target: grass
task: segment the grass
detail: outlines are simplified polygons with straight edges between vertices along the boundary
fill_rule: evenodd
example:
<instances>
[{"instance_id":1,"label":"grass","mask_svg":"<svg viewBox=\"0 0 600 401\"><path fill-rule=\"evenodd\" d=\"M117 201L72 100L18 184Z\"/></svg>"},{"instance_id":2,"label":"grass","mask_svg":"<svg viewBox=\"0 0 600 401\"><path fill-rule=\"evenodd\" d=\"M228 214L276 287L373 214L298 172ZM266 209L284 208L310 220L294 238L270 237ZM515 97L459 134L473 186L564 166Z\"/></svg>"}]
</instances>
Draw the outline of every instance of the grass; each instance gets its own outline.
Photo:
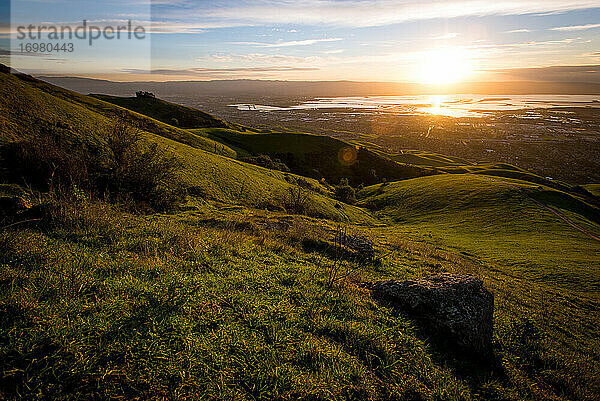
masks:
<instances>
[{"instance_id":1,"label":"grass","mask_svg":"<svg viewBox=\"0 0 600 401\"><path fill-rule=\"evenodd\" d=\"M431 168L397 163L380 153L373 152L364 147L360 147L326 136L298 133L261 133L250 131L242 132L229 129L207 128L191 131L199 134L203 134L220 141L235 149L243 149L253 155L266 154L272 157L281 159L294 173L315 178L326 178L330 183L337 184L342 178L347 178L356 186L380 181L384 179L391 180L405 179L434 173ZM354 152L350 162L346 163L342 159L344 149ZM371 172L375 173L374 178Z\"/></svg>"},{"instance_id":2,"label":"grass","mask_svg":"<svg viewBox=\"0 0 600 401\"><path fill-rule=\"evenodd\" d=\"M399 154L389 155L392 159L402 163L435 167L448 167L466 165L472 165L467 161L459 158L428 152L416 150L409 150Z\"/></svg>"},{"instance_id":3,"label":"grass","mask_svg":"<svg viewBox=\"0 0 600 401\"><path fill-rule=\"evenodd\" d=\"M406 236L387 243L397 254L378 265L359 265L303 249L303 238L321 238L334 228L325 221L295 217L290 232L266 231L256 225L260 220L286 217L249 209L232 212L209 208L172 215L139 216L127 214L101 202L81 200L75 204L65 203L43 230L22 228L1 233L0 304L2 311L0 352L3 375L0 388L5 398L182 398L241 399L383 399L387 400L560 399L529 367L538 351L538 339L532 338L522 345L518 336L529 327L518 309L510 308L518 332L497 323L495 346L499 367L482 366L441 350L407 318L373 302L357 282L388 277L409 278L439 270L440 260L449 271L471 271L481 268L459 254L443 250ZM224 224L214 225L215 216Z\"/></svg>"},{"instance_id":4,"label":"grass","mask_svg":"<svg viewBox=\"0 0 600 401\"><path fill-rule=\"evenodd\" d=\"M251 205L256 207L284 209L291 190L297 188L298 176L265 169L224 156L235 156L236 152L222 144L200 135L170 126L140 114L134 113L105 102L71 92L31 78L21 78L5 73L0 74L0 144L36 137L42 125L58 126L61 134L70 138L71 142L98 148L105 140L104 132L111 127L116 116L145 130L145 137L148 141L157 143L177 156L185 167L182 173L183 184L189 192L197 197L233 204ZM327 195L329 191L319 183L310 179L305 179L313 190L308 191L305 214L345 221L373 221L366 211L336 201Z\"/></svg>"},{"instance_id":5,"label":"grass","mask_svg":"<svg viewBox=\"0 0 600 401\"><path fill-rule=\"evenodd\" d=\"M600 197L600 184L587 184L589 185L584 185L584 188L597 197Z\"/></svg>"},{"instance_id":6,"label":"grass","mask_svg":"<svg viewBox=\"0 0 600 401\"><path fill-rule=\"evenodd\" d=\"M223 145L207 138L195 135L185 130L174 127L156 120L97 99L63 89L28 76L14 75L2 72L0 78L0 141L22 138L33 135L41 123L57 124L64 127L85 143L97 140L97 135L116 118L123 118L144 131L207 151L234 157L235 152Z\"/></svg>"},{"instance_id":7,"label":"grass","mask_svg":"<svg viewBox=\"0 0 600 401\"><path fill-rule=\"evenodd\" d=\"M522 181L474 175L440 175L368 187L358 194L360 203L376 210L381 218L390 218L390 227L377 229L381 240L417 234L434 246L450 249L486 266L478 272L496 292L497 330L513 330L511 319L517 316L528 316L537 335L543 338L544 346L538 351L543 362L536 362L552 371L547 380L551 383L562 376L562 386L579 395L594 393L599 388L597 363L600 333L598 329L599 291L600 247L598 241L574 228L542 205L550 207L591 233L600 234L600 215L598 209L569 194Z\"/></svg>"},{"instance_id":8,"label":"grass","mask_svg":"<svg viewBox=\"0 0 600 401\"><path fill-rule=\"evenodd\" d=\"M410 322L373 303L358 286L342 283L331 284L328 275L329 265L335 262L268 238L259 242L260 237L247 233L202 226L198 218L188 216L185 223L176 223L168 216L140 217L116 213L104 204L81 204L64 211L48 231L26 230L2 233L0 271L2 320L0 349L3 377L0 385L5 397L40 397L62 399L98 397L184 398L192 394L198 398L271 399L470 399L467 385L429 357L427 344L416 336ZM354 275L364 274L348 264Z\"/></svg>"},{"instance_id":9,"label":"grass","mask_svg":"<svg viewBox=\"0 0 600 401\"><path fill-rule=\"evenodd\" d=\"M185 202L170 214L133 214L75 188L69 196L44 193L16 182L0 183L0 195L22 197L35 205L50 204L42 218L0 228L0 399L120 399L501 400L593 400L600 391L599 290L600 245L591 236L600 236L600 214L595 197L562 183L546 180L510 165L471 164L441 155L412 152L413 162L427 167L410 169L372 152L363 153L358 168L375 167L380 180L383 172L430 173L435 166L440 174L369 186L358 192L357 207L333 200L330 186L320 181L244 163L234 157L260 153L291 153L300 160L311 154L328 155L336 164L341 141L307 134L283 134L218 127L185 130L164 123L171 113L184 113L178 125L219 124L200 112L159 101L111 99L137 112L94 98L79 95L28 77L0 73L0 145L38 137L40 126L53 126L75 146L101 146L106 140L104 130L117 115L142 129L145 142L154 143L180 160ZM377 303L357 284L367 280L415 278L439 271L477 274L495 295L493 360L479 361L448 348L402 313L397 314ZM339 230L368 237L376 243L375 263L351 257L330 243Z\"/></svg>"},{"instance_id":10,"label":"grass","mask_svg":"<svg viewBox=\"0 0 600 401\"><path fill-rule=\"evenodd\" d=\"M167 124L186 129L195 128L213 127L226 128L235 128L239 126L228 123L209 114L193 108L179 105L156 98L144 97L121 97L97 94L90 95L90 96L116 105L133 111L152 118Z\"/></svg>"}]
</instances>

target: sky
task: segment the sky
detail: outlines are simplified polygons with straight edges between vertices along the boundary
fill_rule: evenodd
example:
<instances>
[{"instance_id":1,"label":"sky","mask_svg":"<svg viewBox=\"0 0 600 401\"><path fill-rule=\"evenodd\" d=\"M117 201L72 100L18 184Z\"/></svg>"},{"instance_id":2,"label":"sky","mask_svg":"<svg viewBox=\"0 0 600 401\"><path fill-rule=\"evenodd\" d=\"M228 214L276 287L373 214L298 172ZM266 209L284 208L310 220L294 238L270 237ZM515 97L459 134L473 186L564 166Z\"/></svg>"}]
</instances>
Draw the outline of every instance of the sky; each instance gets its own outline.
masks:
<instances>
[{"instance_id":1,"label":"sky","mask_svg":"<svg viewBox=\"0 0 600 401\"><path fill-rule=\"evenodd\" d=\"M598 81L600 58L600 0L396 0L364 0L256 1L132 0L127 2L112 0L3 0L0 14L5 22L10 14L10 24L0 24L0 47L10 48L12 67L34 74L72 75L119 80L186 80L243 79L392 81L437 84L483 80L536 79L536 67L554 67L552 79L561 80L561 74L573 74L574 67L579 80ZM18 26L80 26L84 20L103 29L132 21L134 26L144 27L144 39L111 39L50 41L43 39L18 39ZM51 52L33 51L23 46L43 43L73 44L73 52L53 48Z\"/></svg>"}]
</instances>

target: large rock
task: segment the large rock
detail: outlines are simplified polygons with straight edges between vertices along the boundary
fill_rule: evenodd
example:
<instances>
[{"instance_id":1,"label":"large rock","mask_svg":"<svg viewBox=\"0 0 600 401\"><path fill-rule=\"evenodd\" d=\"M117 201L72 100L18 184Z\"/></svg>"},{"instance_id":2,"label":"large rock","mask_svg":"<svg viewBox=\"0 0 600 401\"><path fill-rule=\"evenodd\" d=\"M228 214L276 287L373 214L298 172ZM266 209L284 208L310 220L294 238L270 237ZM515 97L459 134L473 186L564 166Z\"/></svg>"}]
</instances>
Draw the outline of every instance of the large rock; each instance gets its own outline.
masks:
<instances>
[{"instance_id":1,"label":"large rock","mask_svg":"<svg viewBox=\"0 0 600 401\"><path fill-rule=\"evenodd\" d=\"M394 307L408 312L435 332L446 336L461 348L478 353L483 356L491 354L491 343L493 331L493 294L484 287L481 279L471 275L442 273L415 280L409 280L403 281L391 280L362 284L369 289L373 297L386 302Z\"/></svg>"}]
</instances>

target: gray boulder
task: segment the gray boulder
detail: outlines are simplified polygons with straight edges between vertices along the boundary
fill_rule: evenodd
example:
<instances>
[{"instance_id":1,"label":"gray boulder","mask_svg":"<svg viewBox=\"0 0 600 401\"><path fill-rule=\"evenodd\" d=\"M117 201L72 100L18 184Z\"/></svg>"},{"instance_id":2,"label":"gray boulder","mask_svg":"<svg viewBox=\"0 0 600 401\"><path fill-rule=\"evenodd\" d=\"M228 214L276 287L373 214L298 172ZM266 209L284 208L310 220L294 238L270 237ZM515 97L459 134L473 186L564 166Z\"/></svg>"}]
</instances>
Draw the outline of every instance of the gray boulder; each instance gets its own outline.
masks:
<instances>
[{"instance_id":1,"label":"gray boulder","mask_svg":"<svg viewBox=\"0 0 600 401\"><path fill-rule=\"evenodd\" d=\"M374 245L372 241L363 236L353 235L338 234L331 240L337 245L344 246L353 251L357 253L364 259L372 260L375 255Z\"/></svg>"},{"instance_id":2,"label":"gray boulder","mask_svg":"<svg viewBox=\"0 0 600 401\"><path fill-rule=\"evenodd\" d=\"M465 350L473 351L482 356L489 355L491 351L491 343L493 331L493 317L494 299L493 294L484 287L481 279L472 275L460 274L440 273L416 280L407 280L403 281L391 280L362 284L365 288L369 289L374 298L385 302L395 308L408 312L437 334L445 336L454 343Z\"/></svg>"}]
</instances>

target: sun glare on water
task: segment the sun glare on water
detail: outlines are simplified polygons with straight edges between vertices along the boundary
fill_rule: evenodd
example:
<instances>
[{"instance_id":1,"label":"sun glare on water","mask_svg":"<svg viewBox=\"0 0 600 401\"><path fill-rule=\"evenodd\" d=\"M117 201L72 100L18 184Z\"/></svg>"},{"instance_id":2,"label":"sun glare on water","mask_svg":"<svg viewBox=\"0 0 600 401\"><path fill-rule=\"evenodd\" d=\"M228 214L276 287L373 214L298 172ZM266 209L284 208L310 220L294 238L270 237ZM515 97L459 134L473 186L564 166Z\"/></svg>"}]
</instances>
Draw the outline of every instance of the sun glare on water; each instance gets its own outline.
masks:
<instances>
[{"instance_id":1,"label":"sun glare on water","mask_svg":"<svg viewBox=\"0 0 600 401\"><path fill-rule=\"evenodd\" d=\"M469 61L469 57L464 50L457 48L439 48L426 53L425 54L417 72L420 81L425 84L434 85L447 85L456 83L462 81L472 73L472 67Z\"/></svg>"}]
</instances>

